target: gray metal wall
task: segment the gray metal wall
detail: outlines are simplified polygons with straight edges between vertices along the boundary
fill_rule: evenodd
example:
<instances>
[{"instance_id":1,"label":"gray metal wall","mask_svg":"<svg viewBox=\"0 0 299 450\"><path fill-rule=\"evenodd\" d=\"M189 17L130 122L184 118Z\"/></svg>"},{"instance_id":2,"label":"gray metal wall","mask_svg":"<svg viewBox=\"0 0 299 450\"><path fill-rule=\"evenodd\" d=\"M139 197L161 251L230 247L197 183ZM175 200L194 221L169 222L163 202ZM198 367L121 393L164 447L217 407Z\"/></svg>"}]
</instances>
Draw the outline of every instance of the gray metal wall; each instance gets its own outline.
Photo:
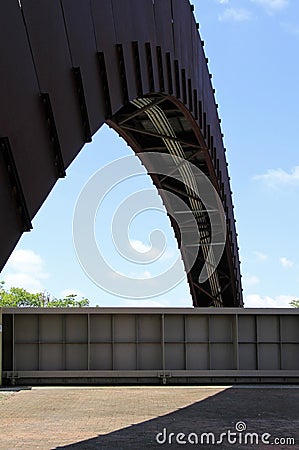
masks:
<instances>
[{"instance_id":1,"label":"gray metal wall","mask_svg":"<svg viewBox=\"0 0 299 450\"><path fill-rule=\"evenodd\" d=\"M168 308L164 309L140 308L36 309L3 309L3 380L15 379L17 383L34 383L59 381L108 382L156 382L160 379L166 382L257 381L299 381L299 311L295 309L198 309Z\"/></svg>"}]
</instances>

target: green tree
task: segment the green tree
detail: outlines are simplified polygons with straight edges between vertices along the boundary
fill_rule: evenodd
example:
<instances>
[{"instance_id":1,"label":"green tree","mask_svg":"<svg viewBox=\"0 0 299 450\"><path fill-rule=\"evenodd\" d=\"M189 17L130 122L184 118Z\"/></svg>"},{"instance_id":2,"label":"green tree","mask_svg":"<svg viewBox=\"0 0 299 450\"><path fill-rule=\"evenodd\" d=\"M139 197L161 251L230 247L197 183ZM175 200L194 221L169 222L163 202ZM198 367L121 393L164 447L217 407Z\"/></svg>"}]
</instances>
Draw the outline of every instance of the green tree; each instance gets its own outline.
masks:
<instances>
[{"instance_id":1,"label":"green tree","mask_svg":"<svg viewBox=\"0 0 299 450\"><path fill-rule=\"evenodd\" d=\"M33 294L29 292L22 288L12 287L8 290L5 289L4 284L5 284L2 280L0 283L0 307L89 307L89 300L85 298L78 300L76 294L69 295L62 299L58 299L52 296L46 292L42 292Z\"/></svg>"},{"instance_id":2,"label":"green tree","mask_svg":"<svg viewBox=\"0 0 299 450\"><path fill-rule=\"evenodd\" d=\"M297 308L299 308L299 300L293 300L290 302L290 306Z\"/></svg>"}]
</instances>

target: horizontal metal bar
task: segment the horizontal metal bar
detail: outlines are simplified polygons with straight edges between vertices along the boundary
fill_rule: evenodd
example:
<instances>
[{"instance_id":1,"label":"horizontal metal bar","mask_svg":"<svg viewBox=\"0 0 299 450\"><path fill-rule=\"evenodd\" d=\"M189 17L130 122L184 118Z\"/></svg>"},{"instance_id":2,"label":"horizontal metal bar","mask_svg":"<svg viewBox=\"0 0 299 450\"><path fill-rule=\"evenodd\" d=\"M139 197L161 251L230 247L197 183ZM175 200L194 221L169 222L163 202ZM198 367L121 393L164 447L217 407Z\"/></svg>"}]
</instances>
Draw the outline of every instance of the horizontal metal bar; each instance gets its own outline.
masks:
<instances>
[{"instance_id":1,"label":"horizontal metal bar","mask_svg":"<svg viewBox=\"0 0 299 450\"><path fill-rule=\"evenodd\" d=\"M166 183L163 181L164 182L160 182L162 189L166 188L166 189L177 193L186 198L191 198L198 201L201 201L200 197L195 195L193 195L176 187L175 187L168 183ZM172 179L171 177L163 177L164 179L167 178Z\"/></svg>"},{"instance_id":2,"label":"horizontal metal bar","mask_svg":"<svg viewBox=\"0 0 299 450\"><path fill-rule=\"evenodd\" d=\"M201 231L208 232L210 236L210 227L208 223L198 223L197 221L196 225L197 229ZM180 224L180 230L186 230L187 233L189 231L187 230L194 231L194 224L192 224L189 221L185 224ZM189 222L190 224L188 224ZM218 234L220 234L219 232Z\"/></svg>"},{"instance_id":3,"label":"horizontal metal bar","mask_svg":"<svg viewBox=\"0 0 299 450\"><path fill-rule=\"evenodd\" d=\"M215 209L208 210L204 209L194 209L196 210L184 211L173 211L174 214L185 214L202 213L219 213L219 210Z\"/></svg>"},{"instance_id":4,"label":"horizontal metal bar","mask_svg":"<svg viewBox=\"0 0 299 450\"><path fill-rule=\"evenodd\" d=\"M191 247L206 246L210 246L225 245L225 242L215 243L204 243L198 242L200 243L189 244L185 244L182 246L187 247Z\"/></svg>"},{"instance_id":5,"label":"horizontal metal bar","mask_svg":"<svg viewBox=\"0 0 299 450\"><path fill-rule=\"evenodd\" d=\"M70 315L76 314L85 315L89 314L94 315L103 315L107 314L111 315L128 314L132 314L149 315L156 314L161 316L163 314L174 314L201 315L203 316L212 314L221 315L236 315L240 316L245 315L288 315L295 316L299 315L299 308L238 308L228 307L216 311L212 309L203 307L199 309L182 307L157 307L153 308L149 307L94 307L77 308L75 307L69 308L43 308L33 307L11 308L4 308L2 310L2 315L8 314L21 315L25 314L26 315L30 314L34 315L38 314L45 315L57 314Z\"/></svg>"},{"instance_id":6,"label":"horizontal metal bar","mask_svg":"<svg viewBox=\"0 0 299 450\"><path fill-rule=\"evenodd\" d=\"M96 377L110 378L131 377L160 377L164 375L171 377L299 377L299 370L225 370L217 370L211 369L209 370L126 370L115 370L111 371L103 370L90 370L48 371L3 371L3 378L56 378L87 377L91 378Z\"/></svg>"},{"instance_id":7,"label":"horizontal metal bar","mask_svg":"<svg viewBox=\"0 0 299 450\"><path fill-rule=\"evenodd\" d=\"M185 145L199 149L199 145L187 142L182 140L177 137L175 137L158 133L151 132L134 127L128 126L122 126L123 129L141 134L147 135L152 137L159 138L176 142Z\"/></svg>"}]
</instances>

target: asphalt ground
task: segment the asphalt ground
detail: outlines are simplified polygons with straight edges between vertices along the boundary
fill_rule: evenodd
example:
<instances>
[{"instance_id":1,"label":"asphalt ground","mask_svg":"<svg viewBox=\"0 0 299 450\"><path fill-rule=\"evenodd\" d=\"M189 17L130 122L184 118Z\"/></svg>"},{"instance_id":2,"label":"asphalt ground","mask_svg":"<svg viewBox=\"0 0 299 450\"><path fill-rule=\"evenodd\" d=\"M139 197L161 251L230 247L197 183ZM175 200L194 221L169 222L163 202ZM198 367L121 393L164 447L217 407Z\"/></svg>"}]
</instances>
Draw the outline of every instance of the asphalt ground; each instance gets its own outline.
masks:
<instances>
[{"instance_id":1,"label":"asphalt ground","mask_svg":"<svg viewBox=\"0 0 299 450\"><path fill-rule=\"evenodd\" d=\"M0 450L62 449L122 449L195 448L218 449L299 449L299 386L251 385L253 386L241 386L135 387L55 387L29 388L10 390L0 389Z\"/></svg>"}]
</instances>

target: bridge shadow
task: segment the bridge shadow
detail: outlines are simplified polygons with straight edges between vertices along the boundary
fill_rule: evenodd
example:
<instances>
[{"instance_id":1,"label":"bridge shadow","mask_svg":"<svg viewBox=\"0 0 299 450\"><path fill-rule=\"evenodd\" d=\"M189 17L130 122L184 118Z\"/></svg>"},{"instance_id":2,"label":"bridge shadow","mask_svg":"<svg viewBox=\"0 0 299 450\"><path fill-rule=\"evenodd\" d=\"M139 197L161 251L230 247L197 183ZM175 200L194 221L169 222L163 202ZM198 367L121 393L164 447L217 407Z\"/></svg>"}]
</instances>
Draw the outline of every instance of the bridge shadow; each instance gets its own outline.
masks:
<instances>
[{"instance_id":1,"label":"bridge shadow","mask_svg":"<svg viewBox=\"0 0 299 450\"><path fill-rule=\"evenodd\" d=\"M235 449L299 449L299 389L295 387L270 387L233 387L167 414L105 434L100 434L96 437L56 448L56 450L61 449L93 450L106 449L147 449L176 448ZM274 445L274 438L294 438L295 444L289 445L286 440ZM235 433L237 423L240 429L245 425L246 430L236 434L231 434L228 441L228 433ZM258 437L258 443L256 443L256 436L249 437L246 444L245 433L255 433ZM215 437L215 444L210 434L209 443L203 433L213 433ZM267 433L264 437L265 443L261 438L263 433ZM227 434L221 438L221 432ZM240 441L234 442L235 437ZM184 433L184 437L178 433Z\"/></svg>"}]
</instances>

